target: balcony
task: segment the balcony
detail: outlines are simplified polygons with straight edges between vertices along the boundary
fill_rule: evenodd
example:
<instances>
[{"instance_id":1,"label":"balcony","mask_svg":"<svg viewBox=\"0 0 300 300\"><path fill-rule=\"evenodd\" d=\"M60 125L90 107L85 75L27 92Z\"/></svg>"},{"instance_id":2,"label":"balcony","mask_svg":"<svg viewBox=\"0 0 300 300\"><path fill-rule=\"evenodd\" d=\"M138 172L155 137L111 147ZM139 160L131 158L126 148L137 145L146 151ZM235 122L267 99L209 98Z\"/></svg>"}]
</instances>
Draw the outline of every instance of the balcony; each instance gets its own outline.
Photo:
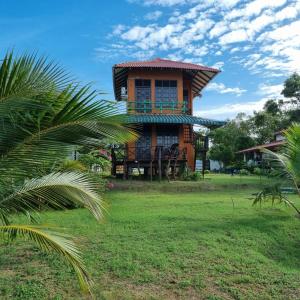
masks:
<instances>
[{"instance_id":1,"label":"balcony","mask_svg":"<svg viewBox=\"0 0 300 300\"><path fill-rule=\"evenodd\" d=\"M146 101L142 101L138 100L140 101L127 101L127 112L130 114L138 113L145 114L151 114L149 113L158 114L191 114L191 110L188 107L188 106L187 102L179 101L163 102L144 100Z\"/></svg>"}]
</instances>

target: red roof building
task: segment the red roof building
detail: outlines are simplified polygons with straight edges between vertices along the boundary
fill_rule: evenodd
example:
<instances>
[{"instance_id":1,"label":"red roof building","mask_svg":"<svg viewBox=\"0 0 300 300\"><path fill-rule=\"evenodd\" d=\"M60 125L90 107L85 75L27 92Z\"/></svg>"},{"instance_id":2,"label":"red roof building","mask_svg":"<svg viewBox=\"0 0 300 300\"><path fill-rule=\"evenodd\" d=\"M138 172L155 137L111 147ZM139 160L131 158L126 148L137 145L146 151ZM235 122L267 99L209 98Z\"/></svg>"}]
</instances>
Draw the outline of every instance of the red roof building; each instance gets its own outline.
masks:
<instances>
[{"instance_id":1,"label":"red roof building","mask_svg":"<svg viewBox=\"0 0 300 300\"><path fill-rule=\"evenodd\" d=\"M198 124L210 128L222 126L224 122L193 116L193 100L212 79L218 74L220 70L202 65L157 58L152 60L144 61L127 62L116 64L112 67L115 98L119 101L126 100L128 119L129 124L138 124L139 136L138 140L127 144L124 151L125 155L120 157L116 150L113 156L113 174L116 174L117 170L121 169L125 178L132 175L132 169L137 168L147 175L161 178L162 174L167 174L171 168L174 175L187 167L194 171L195 165L195 150L193 142L193 125Z\"/></svg>"}]
</instances>

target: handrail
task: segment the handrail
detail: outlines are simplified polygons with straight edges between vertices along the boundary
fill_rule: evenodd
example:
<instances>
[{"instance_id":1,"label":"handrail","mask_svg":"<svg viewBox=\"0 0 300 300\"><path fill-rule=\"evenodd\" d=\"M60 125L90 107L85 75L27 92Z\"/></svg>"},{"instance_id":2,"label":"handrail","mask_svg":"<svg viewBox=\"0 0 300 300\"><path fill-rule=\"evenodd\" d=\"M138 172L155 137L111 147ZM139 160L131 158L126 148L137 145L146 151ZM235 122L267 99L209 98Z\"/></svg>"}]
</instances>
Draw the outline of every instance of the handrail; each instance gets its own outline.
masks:
<instances>
[{"instance_id":1,"label":"handrail","mask_svg":"<svg viewBox=\"0 0 300 300\"><path fill-rule=\"evenodd\" d=\"M133 147L127 147L123 148L114 148L114 156L115 160L128 160L130 157L137 161L141 160L152 161L158 161L158 154L160 150L162 160L177 159L181 160L185 160L186 158L187 151L186 147L178 147L178 151L174 152L174 148L170 147L157 146L145 147L141 146Z\"/></svg>"},{"instance_id":2,"label":"handrail","mask_svg":"<svg viewBox=\"0 0 300 300\"><path fill-rule=\"evenodd\" d=\"M185 114L190 114L190 110L188 107L188 103L184 101L154 101L148 100L140 101L135 101L129 100L131 101L127 101L127 109L128 113L163 113L167 111L167 112Z\"/></svg>"}]
</instances>

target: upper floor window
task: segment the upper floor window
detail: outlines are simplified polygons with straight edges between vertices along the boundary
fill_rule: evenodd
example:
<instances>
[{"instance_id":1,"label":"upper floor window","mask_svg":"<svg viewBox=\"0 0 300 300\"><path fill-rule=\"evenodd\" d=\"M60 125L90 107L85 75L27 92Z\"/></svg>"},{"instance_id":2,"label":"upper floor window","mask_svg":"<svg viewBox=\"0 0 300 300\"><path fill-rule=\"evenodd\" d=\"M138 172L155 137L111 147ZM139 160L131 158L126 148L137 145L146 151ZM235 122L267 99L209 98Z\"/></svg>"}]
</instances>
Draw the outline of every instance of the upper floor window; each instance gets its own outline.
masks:
<instances>
[{"instance_id":1,"label":"upper floor window","mask_svg":"<svg viewBox=\"0 0 300 300\"><path fill-rule=\"evenodd\" d=\"M177 106L178 97L177 96L177 81L175 80L155 80L155 104L156 108L168 108L172 109L173 108L175 109Z\"/></svg>"},{"instance_id":2,"label":"upper floor window","mask_svg":"<svg viewBox=\"0 0 300 300\"><path fill-rule=\"evenodd\" d=\"M136 79L135 82L135 107L136 111L141 112L147 112L151 111L151 80L147 79Z\"/></svg>"}]
</instances>

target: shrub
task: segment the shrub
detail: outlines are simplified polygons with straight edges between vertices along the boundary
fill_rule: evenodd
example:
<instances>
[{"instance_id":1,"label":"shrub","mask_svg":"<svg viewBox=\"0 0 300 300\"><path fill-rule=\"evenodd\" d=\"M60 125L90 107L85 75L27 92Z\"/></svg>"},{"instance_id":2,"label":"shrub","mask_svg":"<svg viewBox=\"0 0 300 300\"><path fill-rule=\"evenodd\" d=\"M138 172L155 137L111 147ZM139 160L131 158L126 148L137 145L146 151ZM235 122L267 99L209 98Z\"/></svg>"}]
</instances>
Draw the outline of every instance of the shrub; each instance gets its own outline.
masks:
<instances>
[{"instance_id":1,"label":"shrub","mask_svg":"<svg viewBox=\"0 0 300 300\"><path fill-rule=\"evenodd\" d=\"M202 176L203 175L199 172L194 172L191 176L191 180L196 181L201 180Z\"/></svg>"},{"instance_id":2,"label":"shrub","mask_svg":"<svg viewBox=\"0 0 300 300\"><path fill-rule=\"evenodd\" d=\"M241 169L239 173L241 174L239 175L249 175L250 174L248 170L246 169Z\"/></svg>"},{"instance_id":3,"label":"shrub","mask_svg":"<svg viewBox=\"0 0 300 300\"><path fill-rule=\"evenodd\" d=\"M191 172L187 174L185 174L187 175L182 178L186 181L197 181L201 180L202 176L203 175L199 172Z\"/></svg>"},{"instance_id":4,"label":"shrub","mask_svg":"<svg viewBox=\"0 0 300 300\"><path fill-rule=\"evenodd\" d=\"M258 175L262 175L262 171L261 168L257 167L255 167L253 171L253 174Z\"/></svg>"}]
</instances>

